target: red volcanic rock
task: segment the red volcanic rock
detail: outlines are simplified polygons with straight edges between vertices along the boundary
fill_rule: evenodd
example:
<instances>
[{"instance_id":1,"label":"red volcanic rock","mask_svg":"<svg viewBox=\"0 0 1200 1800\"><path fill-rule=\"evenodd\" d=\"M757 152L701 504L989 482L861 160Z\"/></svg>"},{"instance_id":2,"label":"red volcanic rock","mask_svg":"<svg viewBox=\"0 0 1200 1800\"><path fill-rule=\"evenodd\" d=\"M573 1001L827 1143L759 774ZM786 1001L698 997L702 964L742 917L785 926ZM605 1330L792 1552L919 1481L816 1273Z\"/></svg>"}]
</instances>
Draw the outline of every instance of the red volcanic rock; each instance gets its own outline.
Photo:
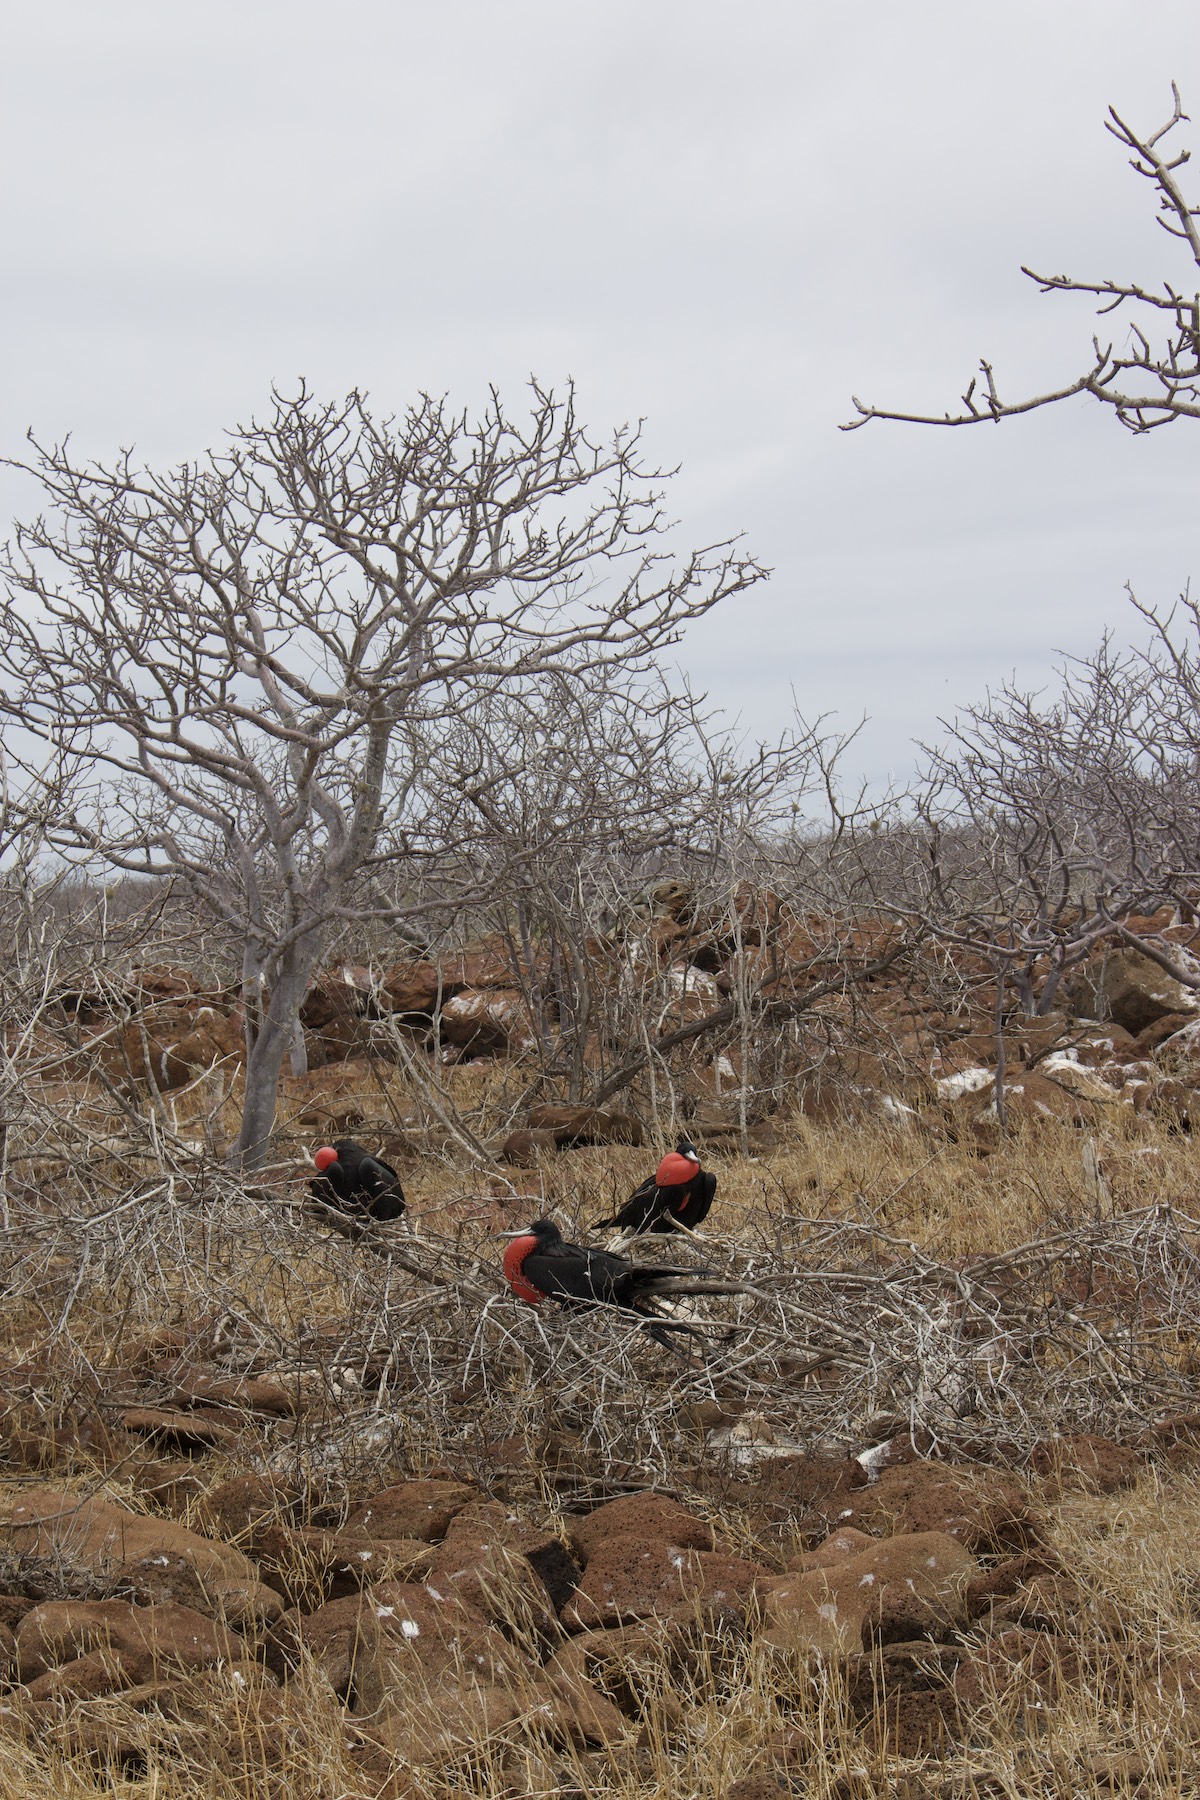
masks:
<instances>
[{"instance_id":1,"label":"red volcanic rock","mask_svg":"<svg viewBox=\"0 0 1200 1800\"><path fill-rule=\"evenodd\" d=\"M830 1534L811 1551L798 1553L789 1564L790 1571L804 1573L817 1569L835 1567L848 1559L875 1547L878 1540L853 1527L841 1527Z\"/></svg>"},{"instance_id":2,"label":"red volcanic rock","mask_svg":"<svg viewBox=\"0 0 1200 1800\"><path fill-rule=\"evenodd\" d=\"M1077 1678L1079 1671L1078 1657L1072 1645L1050 1633L1033 1631L1020 1627L1011 1627L991 1635L967 1651L954 1676L955 1693L963 1707L987 1707L1017 1691L1033 1707L1056 1696L1062 1681Z\"/></svg>"},{"instance_id":3,"label":"red volcanic rock","mask_svg":"<svg viewBox=\"0 0 1200 1800\"><path fill-rule=\"evenodd\" d=\"M736 1556L685 1548L665 1542L647 1542L643 1537L615 1535L593 1546L583 1577L562 1616L568 1629L591 1629L654 1617L690 1618L697 1613L742 1618L757 1587L770 1579L767 1569Z\"/></svg>"},{"instance_id":4,"label":"red volcanic rock","mask_svg":"<svg viewBox=\"0 0 1200 1800\"><path fill-rule=\"evenodd\" d=\"M390 1487L352 1508L346 1523L380 1537L417 1539L428 1543L437 1542L445 1536L452 1520L464 1507L480 1498L478 1489L457 1480L412 1480Z\"/></svg>"},{"instance_id":5,"label":"red volcanic rock","mask_svg":"<svg viewBox=\"0 0 1200 1800\"><path fill-rule=\"evenodd\" d=\"M640 1123L625 1113L584 1106L544 1104L531 1108L527 1116L528 1126L535 1131L551 1131L559 1148L618 1143L641 1146L645 1138Z\"/></svg>"},{"instance_id":6,"label":"red volcanic rock","mask_svg":"<svg viewBox=\"0 0 1200 1800\"><path fill-rule=\"evenodd\" d=\"M694 1515L673 1499L650 1491L623 1496L603 1505L587 1515L567 1519L568 1531L573 1549L585 1567L593 1551L615 1536L634 1536L648 1543L669 1544L705 1551L715 1550L713 1529L707 1521Z\"/></svg>"},{"instance_id":7,"label":"red volcanic rock","mask_svg":"<svg viewBox=\"0 0 1200 1800\"><path fill-rule=\"evenodd\" d=\"M979 1567L959 1542L938 1531L897 1535L823 1567L769 1579L762 1588L766 1640L777 1648L826 1657L851 1655L871 1641L890 1641L942 1634L966 1621L968 1583Z\"/></svg>"},{"instance_id":8,"label":"red volcanic rock","mask_svg":"<svg viewBox=\"0 0 1200 1800\"><path fill-rule=\"evenodd\" d=\"M181 1558L193 1568L210 1607L232 1623L268 1621L282 1612L278 1597L260 1581L254 1563L233 1546L200 1536L174 1521L130 1512L100 1496L86 1498L62 1488L48 1487L27 1491L13 1509L8 1528L9 1539L18 1549L36 1555L63 1554L68 1560L104 1575L147 1557Z\"/></svg>"},{"instance_id":9,"label":"red volcanic rock","mask_svg":"<svg viewBox=\"0 0 1200 1800\"><path fill-rule=\"evenodd\" d=\"M875 1534L938 1531L958 1539L969 1551L1017 1550L1040 1540L1044 1533L1044 1520L1033 1506L1027 1485L1019 1477L994 1469L969 1469L927 1462L918 1462L886 1468L877 1483L852 1495L841 1522Z\"/></svg>"},{"instance_id":10,"label":"red volcanic rock","mask_svg":"<svg viewBox=\"0 0 1200 1800\"><path fill-rule=\"evenodd\" d=\"M1051 1480L1059 1491L1076 1491L1109 1494L1129 1486L1136 1480L1141 1464L1136 1452L1111 1440L1088 1433L1078 1433L1044 1439L1033 1449L1032 1466L1036 1473Z\"/></svg>"},{"instance_id":11,"label":"red volcanic rock","mask_svg":"<svg viewBox=\"0 0 1200 1800\"><path fill-rule=\"evenodd\" d=\"M154 1665L151 1655L147 1652L106 1648L91 1651L66 1663L49 1669L26 1684L28 1699L35 1703L48 1700L74 1702L98 1697L138 1685L150 1679Z\"/></svg>"},{"instance_id":12,"label":"red volcanic rock","mask_svg":"<svg viewBox=\"0 0 1200 1800\"><path fill-rule=\"evenodd\" d=\"M101 1601L53 1601L40 1604L23 1618L16 1634L17 1659L22 1679L27 1681L94 1651L107 1649L149 1659L152 1665L193 1669L236 1658L246 1652L242 1638L192 1607L170 1604L142 1608L122 1600Z\"/></svg>"},{"instance_id":13,"label":"red volcanic rock","mask_svg":"<svg viewBox=\"0 0 1200 1800\"><path fill-rule=\"evenodd\" d=\"M296 1603L309 1605L336 1597L384 1579L406 1580L427 1575L432 1565L432 1546L418 1539L384 1536L348 1526L337 1530L269 1523L255 1534L255 1554L263 1575Z\"/></svg>"},{"instance_id":14,"label":"red volcanic rock","mask_svg":"<svg viewBox=\"0 0 1200 1800\"><path fill-rule=\"evenodd\" d=\"M953 1684L955 1671L962 1654L959 1649L920 1641L886 1643L873 1652L850 1658L847 1665L849 1702L863 1738L873 1751L907 1757L923 1757L943 1749L960 1731L959 1708Z\"/></svg>"},{"instance_id":15,"label":"red volcanic rock","mask_svg":"<svg viewBox=\"0 0 1200 1800\"><path fill-rule=\"evenodd\" d=\"M513 1167L525 1168L534 1166L541 1156L550 1156L557 1153L558 1144L555 1132L548 1130L517 1129L509 1134L502 1143L497 1153L499 1160Z\"/></svg>"}]
</instances>

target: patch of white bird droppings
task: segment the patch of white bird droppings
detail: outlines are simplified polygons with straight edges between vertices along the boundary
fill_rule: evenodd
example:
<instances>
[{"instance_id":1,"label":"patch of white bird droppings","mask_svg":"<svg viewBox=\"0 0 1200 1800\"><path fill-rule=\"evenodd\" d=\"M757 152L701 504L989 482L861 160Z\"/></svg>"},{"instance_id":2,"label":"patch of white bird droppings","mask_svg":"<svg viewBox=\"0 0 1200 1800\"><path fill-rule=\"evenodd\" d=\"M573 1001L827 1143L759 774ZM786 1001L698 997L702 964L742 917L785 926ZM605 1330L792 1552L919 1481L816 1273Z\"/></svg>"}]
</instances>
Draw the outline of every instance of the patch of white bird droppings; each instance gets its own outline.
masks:
<instances>
[{"instance_id":1,"label":"patch of white bird droppings","mask_svg":"<svg viewBox=\"0 0 1200 1800\"><path fill-rule=\"evenodd\" d=\"M938 1079L936 1086L939 1098L945 1100L952 1100L961 1096L981 1090L995 1080L995 1071L975 1066L961 1071L955 1074Z\"/></svg>"},{"instance_id":2,"label":"patch of white bird droppings","mask_svg":"<svg viewBox=\"0 0 1200 1800\"><path fill-rule=\"evenodd\" d=\"M395 1608L387 1605L376 1607L376 1616L381 1619L394 1616Z\"/></svg>"},{"instance_id":3,"label":"patch of white bird droppings","mask_svg":"<svg viewBox=\"0 0 1200 1800\"><path fill-rule=\"evenodd\" d=\"M420 1634L418 1624L414 1621L410 1619L405 1619L401 1621L400 1629L404 1638L411 1641L417 1638Z\"/></svg>"},{"instance_id":4,"label":"patch of white bird droppings","mask_svg":"<svg viewBox=\"0 0 1200 1800\"><path fill-rule=\"evenodd\" d=\"M829 1602L820 1605L817 1610L820 1618L828 1622L835 1622L838 1616L838 1610L835 1603Z\"/></svg>"},{"instance_id":5,"label":"patch of white bird droppings","mask_svg":"<svg viewBox=\"0 0 1200 1800\"><path fill-rule=\"evenodd\" d=\"M868 1572L861 1577L859 1585L864 1586L874 1585L876 1578L875 1573Z\"/></svg>"}]
</instances>

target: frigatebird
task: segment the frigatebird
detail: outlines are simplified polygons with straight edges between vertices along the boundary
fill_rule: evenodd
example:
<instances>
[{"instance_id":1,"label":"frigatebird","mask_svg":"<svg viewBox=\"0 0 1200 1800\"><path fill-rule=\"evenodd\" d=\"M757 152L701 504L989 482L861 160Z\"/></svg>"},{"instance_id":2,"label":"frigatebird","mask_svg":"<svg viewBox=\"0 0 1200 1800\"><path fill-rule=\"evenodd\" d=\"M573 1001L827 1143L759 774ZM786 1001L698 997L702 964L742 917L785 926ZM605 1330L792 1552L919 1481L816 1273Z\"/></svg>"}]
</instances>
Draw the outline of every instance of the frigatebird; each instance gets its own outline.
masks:
<instances>
[{"instance_id":1,"label":"frigatebird","mask_svg":"<svg viewBox=\"0 0 1200 1800\"><path fill-rule=\"evenodd\" d=\"M310 1183L312 1193L319 1203L356 1219L367 1218L382 1222L398 1219L405 1211L405 1199L399 1176L392 1167L353 1140L340 1139L318 1149L312 1157L319 1176Z\"/></svg>"},{"instance_id":2,"label":"frigatebird","mask_svg":"<svg viewBox=\"0 0 1200 1800\"><path fill-rule=\"evenodd\" d=\"M594 1221L593 1229L618 1228L631 1237L650 1232L667 1234L682 1226L692 1231L704 1220L712 1204L717 1184L715 1174L702 1170L699 1154L690 1140L681 1139L674 1152L664 1155L653 1174L642 1182L614 1217Z\"/></svg>"},{"instance_id":3,"label":"frigatebird","mask_svg":"<svg viewBox=\"0 0 1200 1800\"><path fill-rule=\"evenodd\" d=\"M610 1306L646 1322L650 1334L665 1344L667 1330L682 1330L699 1336L696 1327L667 1317L661 1303L677 1297L745 1292L744 1285L712 1278L707 1270L635 1263L612 1252L568 1243L552 1220L542 1219L506 1235L511 1239L503 1259L503 1271L515 1296L533 1307L549 1298L569 1308Z\"/></svg>"}]
</instances>

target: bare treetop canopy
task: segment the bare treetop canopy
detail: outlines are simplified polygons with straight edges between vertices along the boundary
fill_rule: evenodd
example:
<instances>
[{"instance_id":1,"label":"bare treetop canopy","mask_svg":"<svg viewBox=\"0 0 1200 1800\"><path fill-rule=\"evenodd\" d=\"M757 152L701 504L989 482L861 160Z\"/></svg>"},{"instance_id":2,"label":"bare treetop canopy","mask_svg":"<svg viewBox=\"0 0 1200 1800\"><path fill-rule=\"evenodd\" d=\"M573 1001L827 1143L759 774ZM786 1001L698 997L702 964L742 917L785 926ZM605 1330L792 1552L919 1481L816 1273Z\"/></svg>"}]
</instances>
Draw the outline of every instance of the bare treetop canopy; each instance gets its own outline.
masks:
<instances>
[{"instance_id":1,"label":"bare treetop canopy","mask_svg":"<svg viewBox=\"0 0 1200 1800\"><path fill-rule=\"evenodd\" d=\"M1093 336L1091 365L1075 379L1060 388L1013 402L1001 400L991 363L981 359L980 376L972 379L961 399L962 411L933 415L887 409L852 398L858 416L840 428L853 431L874 418L948 426L998 421L1086 393L1112 408L1122 425L1139 434L1182 417L1200 418L1200 294L1168 281L1157 288L1126 280L1084 280L1066 275L1042 275L1023 265L1022 270L1044 292L1084 293L1098 298L1101 317L1125 308L1126 345L1118 352L1114 341ZM1191 158L1188 149L1171 155L1164 140L1189 117L1182 110L1178 88L1172 83L1173 115L1154 132L1142 138L1111 107L1105 128L1133 153L1130 166L1157 189L1160 226L1187 249L1194 270L1200 268L1200 207L1189 205L1176 176ZM1165 323L1166 341L1153 341Z\"/></svg>"},{"instance_id":2,"label":"bare treetop canopy","mask_svg":"<svg viewBox=\"0 0 1200 1800\"><path fill-rule=\"evenodd\" d=\"M674 562L663 548L662 472L643 466L636 427L595 442L579 422L571 389L559 396L533 383L527 417L508 412L495 392L476 421L425 395L401 419L376 419L358 392L340 404L275 394L269 421L234 432L225 450L161 475L139 469L128 452L110 466L77 461L69 444L42 446L21 467L38 479L50 506L6 548L1 714L43 746L27 757L26 779L58 782L45 836L60 850L99 857L124 870L182 878L243 941L247 1017L266 1004L252 1038L242 1153L259 1153L268 1136L281 1057L296 1038L298 1009L331 927L349 916L419 913L420 897L386 906L363 879L382 851L402 856L420 830L420 775L456 719L555 670L576 681L623 686L629 697L685 623L761 578L762 568L726 541Z\"/></svg>"}]
</instances>

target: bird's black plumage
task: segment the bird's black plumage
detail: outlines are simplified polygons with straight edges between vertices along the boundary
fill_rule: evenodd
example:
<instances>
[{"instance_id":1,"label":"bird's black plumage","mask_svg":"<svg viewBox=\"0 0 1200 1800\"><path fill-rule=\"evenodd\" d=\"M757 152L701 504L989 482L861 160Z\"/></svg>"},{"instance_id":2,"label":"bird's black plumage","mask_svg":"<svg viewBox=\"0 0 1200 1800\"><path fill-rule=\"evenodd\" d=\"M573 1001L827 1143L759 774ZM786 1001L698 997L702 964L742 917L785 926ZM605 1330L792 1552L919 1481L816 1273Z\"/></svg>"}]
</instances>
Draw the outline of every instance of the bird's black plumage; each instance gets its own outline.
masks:
<instances>
[{"instance_id":1,"label":"bird's black plumage","mask_svg":"<svg viewBox=\"0 0 1200 1800\"><path fill-rule=\"evenodd\" d=\"M647 1321L650 1334L665 1344L668 1329L700 1335L694 1326L665 1317L661 1302L671 1297L744 1291L739 1284L713 1279L707 1270L633 1263L622 1255L565 1242L554 1222L542 1218L513 1236L504 1258L504 1272L516 1296L535 1306L547 1298L569 1307L612 1306Z\"/></svg>"},{"instance_id":2,"label":"bird's black plumage","mask_svg":"<svg viewBox=\"0 0 1200 1800\"><path fill-rule=\"evenodd\" d=\"M398 1173L383 1160L372 1155L354 1140L339 1139L332 1145L338 1156L310 1184L314 1197L321 1203L354 1217L366 1216L380 1222L395 1220L403 1215L407 1205Z\"/></svg>"},{"instance_id":3,"label":"bird's black plumage","mask_svg":"<svg viewBox=\"0 0 1200 1800\"><path fill-rule=\"evenodd\" d=\"M689 1140L680 1140L673 1157L664 1158L657 1170L642 1183L614 1217L594 1221L593 1229L615 1228L633 1235L645 1233L669 1233L681 1226L694 1231L707 1215L715 1196L717 1182L714 1174L701 1168L699 1155ZM680 1161L695 1165L695 1173L683 1181L660 1181L664 1167Z\"/></svg>"}]
</instances>

